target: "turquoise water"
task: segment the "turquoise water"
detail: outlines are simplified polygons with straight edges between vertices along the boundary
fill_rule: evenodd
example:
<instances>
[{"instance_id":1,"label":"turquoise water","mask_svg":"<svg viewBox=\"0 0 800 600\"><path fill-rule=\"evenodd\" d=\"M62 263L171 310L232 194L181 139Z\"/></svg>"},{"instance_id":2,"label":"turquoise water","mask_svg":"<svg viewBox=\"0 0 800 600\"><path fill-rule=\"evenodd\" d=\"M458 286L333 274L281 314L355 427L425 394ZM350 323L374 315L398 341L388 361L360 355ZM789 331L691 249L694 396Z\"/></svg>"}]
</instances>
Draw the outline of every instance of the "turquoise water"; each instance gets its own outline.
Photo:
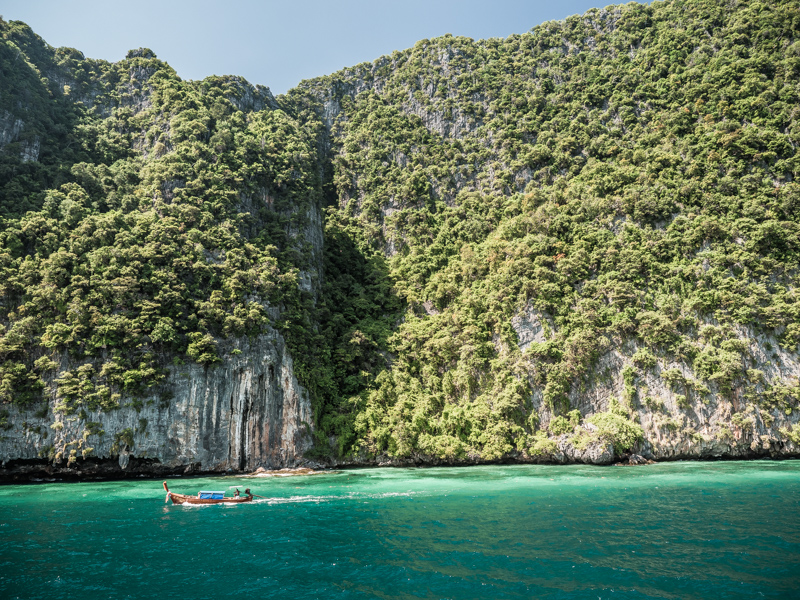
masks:
<instances>
[{"instance_id":1,"label":"turquoise water","mask_svg":"<svg viewBox=\"0 0 800 600\"><path fill-rule=\"evenodd\" d=\"M671 463L643 467L531 466L359 470L300 477L172 479L169 486L176 492L247 487L268 498L244 505L194 507L165 505L160 480L0 486L0 598L208 598L246 594L251 598L550 598L554 599L669 598L800 598L800 461L728 463Z\"/></svg>"}]
</instances>

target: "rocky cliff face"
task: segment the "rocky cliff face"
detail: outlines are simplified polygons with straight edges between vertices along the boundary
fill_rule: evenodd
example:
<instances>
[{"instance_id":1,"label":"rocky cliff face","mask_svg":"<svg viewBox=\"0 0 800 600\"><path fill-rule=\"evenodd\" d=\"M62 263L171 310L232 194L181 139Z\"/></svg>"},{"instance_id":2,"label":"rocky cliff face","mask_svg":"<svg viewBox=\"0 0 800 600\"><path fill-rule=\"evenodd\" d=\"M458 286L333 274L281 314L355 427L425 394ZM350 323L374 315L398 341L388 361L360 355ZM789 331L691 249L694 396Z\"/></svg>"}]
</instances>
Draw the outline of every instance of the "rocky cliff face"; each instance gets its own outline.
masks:
<instances>
[{"instance_id":1,"label":"rocky cliff face","mask_svg":"<svg viewBox=\"0 0 800 600\"><path fill-rule=\"evenodd\" d=\"M232 353L219 365L210 368L195 364L171 367L168 379L175 397L166 403L155 397L109 412L81 413L67 417L53 414L51 406L47 412L12 412L10 421L20 425L3 432L0 440L1 478L11 479L28 474L74 476L95 474L117 476L130 472L146 473L252 471L258 468L282 468L304 464L303 454L310 444L312 415L309 397L295 377L292 359L280 334L273 330L252 339L235 341Z\"/></svg>"},{"instance_id":2,"label":"rocky cliff face","mask_svg":"<svg viewBox=\"0 0 800 600\"><path fill-rule=\"evenodd\" d=\"M736 332L747 368L748 380L736 380L728 387L713 381L704 386L692 363L647 354L633 341L608 349L599 359L588 382L570 392L570 405L578 409L583 417L609 410L614 403L625 407L642 429L645 437L635 450L649 460L790 457L800 455L800 415L794 399L800 377L800 355L782 348L775 338L741 326ZM552 337L556 327L551 318L528 306L511 320L523 352L534 344L543 343ZM574 462L605 464L619 460L612 449L577 451L572 441L583 431L586 425L576 427L574 433L554 437L559 447L556 458ZM533 385L535 407L542 417L542 426L547 426L554 415L542 400L541 392ZM713 334L720 324L708 323L698 343L701 348L714 346Z\"/></svg>"},{"instance_id":3,"label":"rocky cliff face","mask_svg":"<svg viewBox=\"0 0 800 600\"><path fill-rule=\"evenodd\" d=\"M20 142L20 147L19 156L22 163L34 161L38 160L41 147L40 139L36 136L32 136L30 139L20 140L24 130L25 124L23 120L6 111L0 112L0 149L9 144L15 142Z\"/></svg>"},{"instance_id":4,"label":"rocky cliff face","mask_svg":"<svg viewBox=\"0 0 800 600\"><path fill-rule=\"evenodd\" d=\"M797 218L795 98L788 87L771 89L772 82L797 79L791 49L756 44L765 58L751 64L742 60L756 41L792 33L776 21L767 35L741 34L760 18L744 11L719 30L732 6L666 3L659 7L619 6L543 26L528 35L476 42L451 36L419 42L414 48L311 81L276 99L267 88L230 76L185 83L148 49L133 50L122 64L84 64L83 54L61 48L27 87L80 110L59 112L64 124L104 120L109 156L72 156L122 171L113 156L134 154L150 191L140 199L133 183L107 205L174 214L181 232L199 207L235 205L238 213L209 239L197 268L230 266L228 232L280 247L293 293L284 315L305 310L301 336L286 335L304 374L331 356L328 373L353 370L339 389L307 380L315 405L299 384L283 338L274 328L249 341L210 329L223 351L217 366L173 365L159 391L107 412L59 412L53 375L46 375L51 405L20 413L11 397L0 408L0 478L46 467L66 475L246 470L300 465L311 442L312 411L330 448L329 464L467 464L492 461L613 463L633 452L647 460L800 455L800 368L797 287ZM0 140L20 163L44 161L62 144L21 109L0 107ZM389 286L371 270L323 255L324 203L335 205L327 225L347 241L337 251L379 252ZM749 69L751 85L691 87L728 60ZM73 175L102 200L113 187L108 170L76 167ZM66 341L52 345L59 373L83 367L70 361ZM233 282L241 293L231 311L252 300L250 274ZM604 431L618 418L637 435L635 444ZM324 333L347 344L304 357ZM389 319L393 304L369 296L397 295L410 311ZM150 333L116 348L122 353L151 342L155 326L142 320ZM701 36L692 38L673 39L676 23L692 22ZM8 337L9 356L31 335L21 326ZM18 358L38 379L37 348ZM102 343L86 366L99 372ZM158 365L173 360L159 345ZM771 116L767 117L752 110L769 105ZM279 108L281 119L260 118ZM329 290L321 286L329 263ZM777 65L765 76L761 64ZM200 228L217 218L209 212Z\"/></svg>"},{"instance_id":5,"label":"rocky cliff face","mask_svg":"<svg viewBox=\"0 0 800 600\"><path fill-rule=\"evenodd\" d=\"M0 116L0 148L17 140L24 127L24 122L18 118L4 110Z\"/></svg>"},{"instance_id":6,"label":"rocky cliff face","mask_svg":"<svg viewBox=\"0 0 800 600\"><path fill-rule=\"evenodd\" d=\"M296 466L311 443L312 417L310 394L299 384L285 338L260 320L257 328L239 328L234 335L210 327L209 343L221 350L212 360L195 362L179 349L159 349L157 376L140 390L123 390L118 381L113 400L101 410L97 403L86 402L86 387L80 393L79 408L65 408L59 390L59 379L81 367L98 374L112 358L112 347L84 355L63 345L50 353L52 364L37 383L44 392L32 403L20 402L19 387L7 386L15 395L0 401L0 479L49 475L70 477L168 473L245 471ZM114 129L115 159L130 159L128 175L153 182L153 200L186 206L187 167L166 171L157 162L174 159L176 147L192 137L195 152L208 152L205 160L191 159L198 172L207 176L233 144L234 134L239 148L248 123L279 107L270 90L235 76L215 76L199 82L184 82L148 48L132 49L121 62L87 61L79 50L51 48L24 24L0 21L0 61L12 76L0 110L0 150L8 160L33 163L30 171L43 173L37 185L56 187L54 173L66 173L74 161L105 161L107 157L74 154L62 159L54 154L69 146L82 146L75 128L107 125ZM294 286L291 271L297 260L297 288L317 299L320 293L323 235L322 216L313 184L299 192L292 184L303 176L303 167L296 159L303 144L294 147L292 182L278 181L269 168L282 161L282 146L263 151L272 139L265 130L244 160L261 174L214 184L217 192L223 189L227 197L193 227L197 235L225 221L226 243L207 237L198 267L221 270L230 251L270 229L271 241L288 251L280 285ZM281 319L281 301L249 289L235 299L243 320L242 304L267 313L271 324ZM40 198L27 207L18 188L1 182L12 190L5 209L15 214L39 208ZM148 298L145 291L129 307L115 306L108 312L134 314ZM190 203L206 209L211 202L203 194L210 185L206 179ZM192 311L191 298L165 302L185 316ZM283 121L279 142L291 145L294 124ZM176 216L182 231L193 218L185 213ZM102 203L111 189L92 188ZM149 267L134 267L134 278L143 276ZM38 357L39 350L26 349L22 358ZM10 363L7 353L0 356L0 371ZM242 331L264 331L259 336L244 338ZM0 305L14 302L3 291ZM104 142L92 141L86 147L99 148ZM140 212L129 203L121 211ZM273 285L272 272L262 274ZM94 300L92 310L101 309Z\"/></svg>"}]
</instances>

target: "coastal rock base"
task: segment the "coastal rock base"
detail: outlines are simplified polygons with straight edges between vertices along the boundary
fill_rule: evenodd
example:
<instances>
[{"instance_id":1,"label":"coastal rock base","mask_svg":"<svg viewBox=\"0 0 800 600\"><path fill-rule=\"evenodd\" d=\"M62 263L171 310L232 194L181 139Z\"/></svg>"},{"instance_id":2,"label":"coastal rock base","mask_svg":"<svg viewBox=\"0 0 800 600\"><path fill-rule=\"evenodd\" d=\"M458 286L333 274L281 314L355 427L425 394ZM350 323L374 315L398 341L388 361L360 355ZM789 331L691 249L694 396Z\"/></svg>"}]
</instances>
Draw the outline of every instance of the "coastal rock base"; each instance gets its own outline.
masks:
<instances>
[{"instance_id":1,"label":"coastal rock base","mask_svg":"<svg viewBox=\"0 0 800 600\"><path fill-rule=\"evenodd\" d=\"M194 364L170 366L167 380L173 400L166 402L156 397L127 402L112 411L82 410L67 414L60 412L56 401L22 410L12 406L9 417L10 427L0 431L0 481L16 480L20 477L59 477L71 479L86 477L121 478L143 474L157 476L172 474L247 472L261 467L275 469L304 466L303 454L311 445L311 405L307 391L297 382L292 361L282 336L273 330L254 338L235 340L234 347L218 365L211 367Z\"/></svg>"},{"instance_id":2,"label":"coastal rock base","mask_svg":"<svg viewBox=\"0 0 800 600\"><path fill-rule=\"evenodd\" d=\"M418 455L403 458L377 457L354 457L321 461L300 459L295 467L279 469L235 470L230 468L207 469L199 462L178 465L161 463L156 459L129 457L126 468L122 469L117 458L100 459L96 458L80 459L69 465L65 462L55 464L41 459L15 460L0 465L0 483L13 483L69 481L113 480L139 478L182 477L224 475L244 475L258 477L277 477L293 475L308 475L335 469L387 467L402 468L529 464L555 465L582 464L629 466L642 466L681 460L699 460L704 461L770 459L776 460L800 459L800 451L786 452L770 452L763 449L754 450L748 448L716 455L682 454L656 457L652 453L617 455L607 449L598 453L597 449L581 453L561 452L546 456L531 456L517 452L495 460L484 460L478 457L467 457L460 459L446 459Z\"/></svg>"}]
</instances>

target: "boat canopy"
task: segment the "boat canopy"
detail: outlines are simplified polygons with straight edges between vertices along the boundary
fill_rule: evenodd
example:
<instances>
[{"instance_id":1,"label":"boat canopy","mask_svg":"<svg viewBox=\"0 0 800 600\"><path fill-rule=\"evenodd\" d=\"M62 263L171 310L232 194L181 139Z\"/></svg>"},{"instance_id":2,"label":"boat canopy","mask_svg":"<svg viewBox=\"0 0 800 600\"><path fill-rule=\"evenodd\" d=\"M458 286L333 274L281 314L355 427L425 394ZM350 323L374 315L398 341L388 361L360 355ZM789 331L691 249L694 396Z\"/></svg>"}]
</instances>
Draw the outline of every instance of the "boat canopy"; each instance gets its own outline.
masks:
<instances>
[{"instance_id":1,"label":"boat canopy","mask_svg":"<svg viewBox=\"0 0 800 600\"><path fill-rule=\"evenodd\" d=\"M225 491L199 491L199 498L204 499L223 499Z\"/></svg>"}]
</instances>

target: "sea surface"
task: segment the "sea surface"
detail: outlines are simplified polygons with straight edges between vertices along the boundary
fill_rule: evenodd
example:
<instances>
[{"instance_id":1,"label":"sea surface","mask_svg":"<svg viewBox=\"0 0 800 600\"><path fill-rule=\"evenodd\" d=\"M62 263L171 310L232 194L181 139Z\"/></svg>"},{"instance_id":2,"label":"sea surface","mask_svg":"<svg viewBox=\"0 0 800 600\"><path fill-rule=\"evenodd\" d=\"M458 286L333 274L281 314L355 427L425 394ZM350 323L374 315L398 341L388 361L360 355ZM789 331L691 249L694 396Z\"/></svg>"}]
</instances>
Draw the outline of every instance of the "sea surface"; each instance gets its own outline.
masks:
<instances>
[{"instance_id":1,"label":"sea surface","mask_svg":"<svg viewBox=\"0 0 800 600\"><path fill-rule=\"evenodd\" d=\"M800 598L800 461L754 461L750 462L683 462L634 467L544 466L495 466L413 469L363 469L293 477L170 478L171 491L193 493L200 489L249 489L265 498L235 506L167 506L160 481L145 480L0 486L0 598L52 599L189 598L206 599L223 597L308 599L427 598L663 599Z\"/></svg>"}]
</instances>

